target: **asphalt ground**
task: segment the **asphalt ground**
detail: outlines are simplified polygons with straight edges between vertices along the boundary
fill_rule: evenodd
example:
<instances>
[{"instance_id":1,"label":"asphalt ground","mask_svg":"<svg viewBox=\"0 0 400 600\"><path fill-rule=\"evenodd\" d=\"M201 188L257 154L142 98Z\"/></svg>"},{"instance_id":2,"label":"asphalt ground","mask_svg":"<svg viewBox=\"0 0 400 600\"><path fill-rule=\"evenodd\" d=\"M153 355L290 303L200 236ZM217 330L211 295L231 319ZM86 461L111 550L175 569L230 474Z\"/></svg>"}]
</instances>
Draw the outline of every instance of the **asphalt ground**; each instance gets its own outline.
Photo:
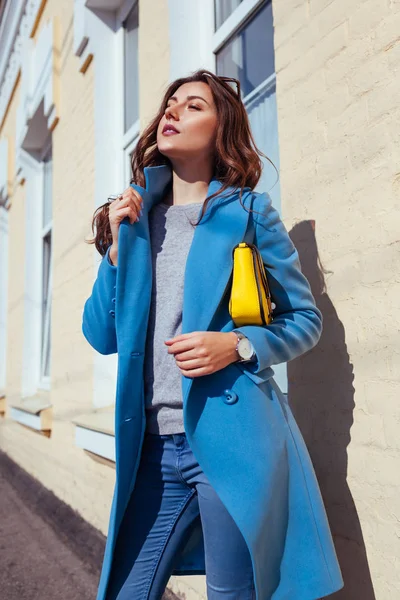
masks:
<instances>
[{"instance_id":1,"label":"asphalt ground","mask_svg":"<svg viewBox=\"0 0 400 600\"><path fill-rule=\"evenodd\" d=\"M0 451L0 600L95 600L105 543L105 536L89 524L77 513L8 457L4 452ZM167 590L162 600L173 600L177 597Z\"/></svg>"}]
</instances>

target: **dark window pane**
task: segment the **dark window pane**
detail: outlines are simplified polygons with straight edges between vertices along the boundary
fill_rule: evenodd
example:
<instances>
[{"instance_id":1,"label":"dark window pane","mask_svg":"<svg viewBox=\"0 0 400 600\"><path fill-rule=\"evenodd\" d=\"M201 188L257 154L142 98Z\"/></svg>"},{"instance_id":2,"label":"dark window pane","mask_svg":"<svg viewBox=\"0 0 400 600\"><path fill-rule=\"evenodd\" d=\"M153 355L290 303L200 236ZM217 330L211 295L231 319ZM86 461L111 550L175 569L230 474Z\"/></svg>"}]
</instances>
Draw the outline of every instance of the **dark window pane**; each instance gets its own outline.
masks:
<instances>
[{"instance_id":1,"label":"dark window pane","mask_svg":"<svg viewBox=\"0 0 400 600\"><path fill-rule=\"evenodd\" d=\"M262 7L243 27L217 54L217 74L236 78L240 80L243 97L247 96L275 71L274 56L273 31L272 2L267 2Z\"/></svg>"},{"instance_id":2,"label":"dark window pane","mask_svg":"<svg viewBox=\"0 0 400 600\"><path fill-rule=\"evenodd\" d=\"M124 131L126 132L136 121L139 117L139 100L138 85L139 81L138 70L138 29L139 25L138 18L138 1L130 12L124 24L124 102L125 106L124 113Z\"/></svg>"}]
</instances>

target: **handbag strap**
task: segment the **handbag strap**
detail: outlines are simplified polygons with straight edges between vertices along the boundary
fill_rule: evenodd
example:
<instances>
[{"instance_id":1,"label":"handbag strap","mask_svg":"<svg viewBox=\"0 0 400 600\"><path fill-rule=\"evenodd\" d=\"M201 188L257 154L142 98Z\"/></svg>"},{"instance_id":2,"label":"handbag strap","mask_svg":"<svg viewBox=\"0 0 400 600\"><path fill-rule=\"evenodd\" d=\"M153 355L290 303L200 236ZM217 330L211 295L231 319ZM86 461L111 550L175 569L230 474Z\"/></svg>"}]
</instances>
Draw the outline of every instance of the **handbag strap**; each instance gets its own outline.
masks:
<instances>
[{"instance_id":1,"label":"handbag strap","mask_svg":"<svg viewBox=\"0 0 400 600\"><path fill-rule=\"evenodd\" d=\"M243 242L249 243L253 243L254 237L254 225L253 212L249 211L248 213L248 217L247 224L244 237ZM253 204L254 196L252 193L252 198L250 204L250 209L254 208L253 207Z\"/></svg>"}]
</instances>

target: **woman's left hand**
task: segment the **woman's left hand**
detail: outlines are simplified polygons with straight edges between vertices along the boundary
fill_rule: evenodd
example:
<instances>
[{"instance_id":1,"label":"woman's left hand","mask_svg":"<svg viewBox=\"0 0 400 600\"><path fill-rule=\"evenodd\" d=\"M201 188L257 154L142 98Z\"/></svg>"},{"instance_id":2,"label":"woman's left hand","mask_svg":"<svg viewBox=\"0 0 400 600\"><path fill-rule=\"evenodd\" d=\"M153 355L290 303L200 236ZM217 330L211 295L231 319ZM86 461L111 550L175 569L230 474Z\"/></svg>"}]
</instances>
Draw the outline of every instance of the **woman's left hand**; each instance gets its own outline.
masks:
<instances>
[{"instance_id":1,"label":"woman's left hand","mask_svg":"<svg viewBox=\"0 0 400 600\"><path fill-rule=\"evenodd\" d=\"M201 376L213 373L236 361L239 358L236 352L237 337L234 332L195 331L176 336L164 342L168 347L168 353L175 355L176 363L182 374L187 377L194 377Z\"/></svg>"}]
</instances>

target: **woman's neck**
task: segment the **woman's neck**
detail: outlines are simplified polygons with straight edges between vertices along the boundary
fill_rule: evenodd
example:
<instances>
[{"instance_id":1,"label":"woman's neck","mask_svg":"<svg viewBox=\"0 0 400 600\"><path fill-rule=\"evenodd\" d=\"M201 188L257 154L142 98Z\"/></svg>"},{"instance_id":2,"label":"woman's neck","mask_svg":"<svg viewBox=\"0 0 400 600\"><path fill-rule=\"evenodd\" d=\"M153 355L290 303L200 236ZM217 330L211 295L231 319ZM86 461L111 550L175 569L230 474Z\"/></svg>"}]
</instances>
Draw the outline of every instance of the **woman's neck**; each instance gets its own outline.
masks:
<instances>
[{"instance_id":1,"label":"woman's neck","mask_svg":"<svg viewBox=\"0 0 400 600\"><path fill-rule=\"evenodd\" d=\"M191 204L198 204L204 201L205 198L193 200L194 201L184 202L174 202L173 199L173 195L172 188L170 191L166 193L162 200L164 204L171 206L176 206L178 205L183 206L187 206Z\"/></svg>"},{"instance_id":2,"label":"woman's neck","mask_svg":"<svg viewBox=\"0 0 400 600\"><path fill-rule=\"evenodd\" d=\"M209 182L212 178L213 170L212 165L196 162L192 162L189 169L185 166L174 166L172 174L172 178L164 202L170 205L184 205L197 204L204 201L207 196Z\"/></svg>"}]
</instances>

